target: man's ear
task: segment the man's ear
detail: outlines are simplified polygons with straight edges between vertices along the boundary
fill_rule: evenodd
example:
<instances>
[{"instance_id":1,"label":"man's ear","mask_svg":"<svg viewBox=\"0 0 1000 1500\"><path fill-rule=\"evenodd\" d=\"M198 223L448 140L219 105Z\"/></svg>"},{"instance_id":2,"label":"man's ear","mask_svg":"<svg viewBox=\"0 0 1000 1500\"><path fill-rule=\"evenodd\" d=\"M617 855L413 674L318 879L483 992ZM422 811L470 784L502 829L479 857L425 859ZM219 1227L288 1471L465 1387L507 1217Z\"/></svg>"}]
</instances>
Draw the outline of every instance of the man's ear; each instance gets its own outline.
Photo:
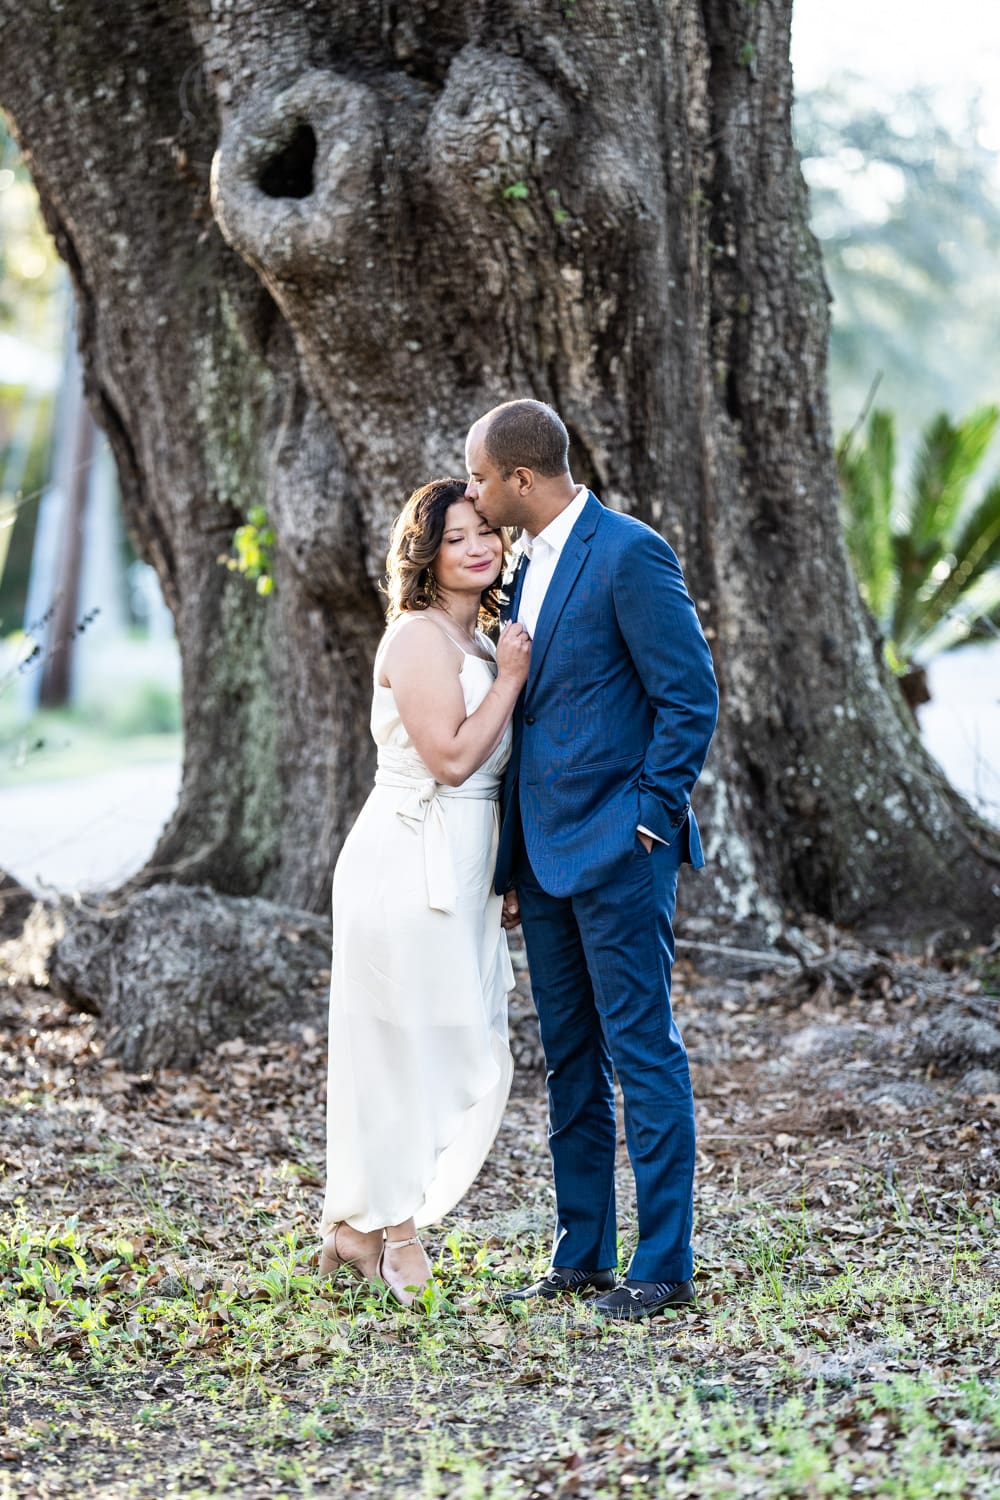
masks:
<instances>
[{"instance_id":1,"label":"man's ear","mask_svg":"<svg viewBox=\"0 0 1000 1500\"><path fill-rule=\"evenodd\" d=\"M519 495L524 496L531 492L534 486L534 475L531 469L523 467L517 467L513 473L513 477L517 485Z\"/></svg>"}]
</instances>

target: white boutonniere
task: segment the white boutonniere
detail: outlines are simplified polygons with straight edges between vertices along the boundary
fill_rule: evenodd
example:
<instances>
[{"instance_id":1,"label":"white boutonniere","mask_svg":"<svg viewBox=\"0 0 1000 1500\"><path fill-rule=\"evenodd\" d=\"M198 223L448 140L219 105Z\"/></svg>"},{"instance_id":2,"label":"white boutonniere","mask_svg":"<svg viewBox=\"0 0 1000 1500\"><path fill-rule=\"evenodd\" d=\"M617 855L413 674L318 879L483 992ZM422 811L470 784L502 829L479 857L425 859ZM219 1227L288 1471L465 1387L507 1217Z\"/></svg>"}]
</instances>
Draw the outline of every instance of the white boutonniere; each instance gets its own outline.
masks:
<instances>
[{"instance_id":1,"label":"white boutonniere","mask_svg":"<svg viewBox=\"0 0 1000 1500\"><path fill-rule=\"evenodd\" d=\"M499 595L500 601L505 604L509 602L509 597L506 592L513 581L518 568L526 551L523 535L518 537L512 545L507 563L501 579L501 591Z\"/></svg>"}]
</instances>

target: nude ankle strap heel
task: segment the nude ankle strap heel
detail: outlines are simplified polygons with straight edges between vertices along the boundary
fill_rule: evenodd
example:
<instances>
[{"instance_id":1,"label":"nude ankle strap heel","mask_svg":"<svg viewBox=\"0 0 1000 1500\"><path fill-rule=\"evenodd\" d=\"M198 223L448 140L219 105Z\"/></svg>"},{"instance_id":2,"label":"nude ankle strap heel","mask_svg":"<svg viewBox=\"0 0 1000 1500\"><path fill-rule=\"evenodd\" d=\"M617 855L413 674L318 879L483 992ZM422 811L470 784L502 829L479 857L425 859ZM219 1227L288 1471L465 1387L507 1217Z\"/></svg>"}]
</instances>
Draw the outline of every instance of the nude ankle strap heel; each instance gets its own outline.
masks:
<instances>
[{"instance_id":1,"label":"nude ankle strap heel","mask_svg":"<svg viewBox=\"0 0 1000 1500\"><path fill-rule=\"evenodd\" d=\"M403 1273L395 1273L386 1262L388 1250L421 1244L419 1236L415 1236L402 1240L392 1240L386 1237L379 1262L379 1274L394 1297L405 1307L412 1307L414 1303L414 1293L407 1290L408 1286L417 1285L418 1294L429 1278L429 1274L422 1284L404 1279Z\"/></svg>"},{"instance_id":2,"label":"nude ankle strap heel","mask_svg":"<svg viewBox=\"0 0 1000 1500\"><path fill-rule=\"evenodd\" d=\"M337 1233L344 1226L338 1222L323 1242L319 1265L319 1274L325 1277L344 1267L355 1277L378 1285L382 1284L381 1265L385 1242L374 1252L349 1258L341 1255L337 1247Z\"/></svg>"}]
</instances>

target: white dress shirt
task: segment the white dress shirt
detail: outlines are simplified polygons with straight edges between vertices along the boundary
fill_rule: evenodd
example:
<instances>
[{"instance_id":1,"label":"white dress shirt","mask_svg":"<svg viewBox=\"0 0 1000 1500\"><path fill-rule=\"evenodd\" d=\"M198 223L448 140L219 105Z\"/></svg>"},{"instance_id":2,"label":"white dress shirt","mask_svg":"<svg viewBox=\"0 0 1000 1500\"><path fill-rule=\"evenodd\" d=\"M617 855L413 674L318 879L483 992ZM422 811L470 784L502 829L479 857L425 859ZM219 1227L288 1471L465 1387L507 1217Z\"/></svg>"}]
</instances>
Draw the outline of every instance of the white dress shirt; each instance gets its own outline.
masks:
<instances>
[{"instance_id":1,"label":"white dress shirt","mask_svg":"<svg viewBox=\"0 0 1000 1500\"><path fill-rule=\"evenodd\" d=\"M517 618L533 639L544 599L566 541L583 510L588 496L586 488L581 484L569 504L536 536L522 535L521 547L527 559Z\"/></svg>"},{"instance_id":2,"label":"white dress shirt","mask_svg":"<svg viewBox=\"0 0 1000 1500\"><path fill-rule=\"evenodd\" d=\"M540 611L566 541L584 508L588 497L588 490L581 484L570 503L556 516L552 522L534 537L524 533L520 540L520 546L527 560L519 603L517 618L533 639L535 634ZM637 830L659 843L664 842L642 824Z\"/></svg>"}]
</instances>

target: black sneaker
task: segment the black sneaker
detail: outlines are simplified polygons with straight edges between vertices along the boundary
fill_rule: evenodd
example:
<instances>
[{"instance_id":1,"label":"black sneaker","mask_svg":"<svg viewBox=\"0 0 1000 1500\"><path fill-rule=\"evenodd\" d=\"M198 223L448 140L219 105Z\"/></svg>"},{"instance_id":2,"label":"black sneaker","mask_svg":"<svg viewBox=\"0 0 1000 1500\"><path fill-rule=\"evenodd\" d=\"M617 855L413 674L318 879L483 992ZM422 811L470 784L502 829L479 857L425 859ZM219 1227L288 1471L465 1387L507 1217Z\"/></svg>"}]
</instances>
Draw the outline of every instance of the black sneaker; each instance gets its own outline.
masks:
<instances>
[{"instance_id":1,"label":"black sneaker","mask_svg":"<svg viewBox=\"0 0 1000 1500\"><path fill-rule=\"evenodd\" d=\"M694 1304L696 1300L693 1282L689 1280L673 1283L653 1283L626 1278L624 1282L609 1293L596 1299L594 1306L601 1316L613 1319L633 1319L651 1316L668 1307Z\"/></svg>"},{"instance_id":2,"label":"black sneaker","mask_svg":"<svg viewBox=\"0 0 1000 1500\"><path fill-rule=\"evenodd\" d=\"M590 1291L601 1292L610 1292L615 1286L614 1272L607 1270L587 1270L554 1266L538 1281L525 1288L501 1292L501 1300L506 1303L538 1298L549 1300L568 1295L581 1295Z\"/></svg>"}]
</instances>

